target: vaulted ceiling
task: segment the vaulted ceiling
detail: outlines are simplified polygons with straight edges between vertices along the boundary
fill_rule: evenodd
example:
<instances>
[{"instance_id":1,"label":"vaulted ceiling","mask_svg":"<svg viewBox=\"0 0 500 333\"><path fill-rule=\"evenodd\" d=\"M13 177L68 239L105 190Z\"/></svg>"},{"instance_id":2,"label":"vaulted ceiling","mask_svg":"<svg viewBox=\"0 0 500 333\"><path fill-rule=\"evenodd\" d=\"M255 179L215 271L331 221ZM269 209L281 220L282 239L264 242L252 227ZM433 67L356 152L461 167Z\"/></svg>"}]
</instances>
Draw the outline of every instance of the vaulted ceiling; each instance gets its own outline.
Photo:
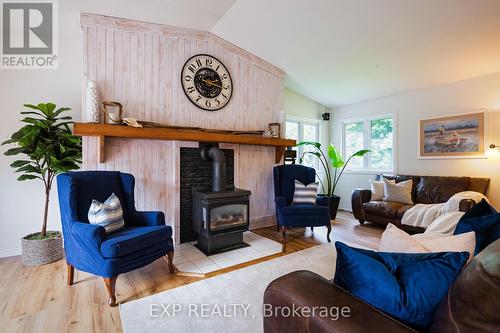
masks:
<instances>
[{"instance_id":1,"label":"vaulted ceiling","mask_svg":"<svg viewBox=\"0 0 500 333\"><path fill-rule=\"evenodd\" d=\"M282 0L237 0L210 31L284 69L287 73L286 86L327 106L337 106L470 78L500 71L500 0Z\"/></svg>"},{"instance_id":2,"label":"vaulted ceiling","mask_svg":"<svg viewBox=\"0 0 500 333\"><path fill-rule=\"evenodd\" d=\"M327 106L337 106L484 75L500 71L500 0L140 0L71 0L60 1L60 20L75 20L81 11L98 12L103 14L210 31L235 44L280 67L287 72L286 86L293 90ZM73 35L79 36L78 28L75 24Z\"/></svg>"}]
</instances>

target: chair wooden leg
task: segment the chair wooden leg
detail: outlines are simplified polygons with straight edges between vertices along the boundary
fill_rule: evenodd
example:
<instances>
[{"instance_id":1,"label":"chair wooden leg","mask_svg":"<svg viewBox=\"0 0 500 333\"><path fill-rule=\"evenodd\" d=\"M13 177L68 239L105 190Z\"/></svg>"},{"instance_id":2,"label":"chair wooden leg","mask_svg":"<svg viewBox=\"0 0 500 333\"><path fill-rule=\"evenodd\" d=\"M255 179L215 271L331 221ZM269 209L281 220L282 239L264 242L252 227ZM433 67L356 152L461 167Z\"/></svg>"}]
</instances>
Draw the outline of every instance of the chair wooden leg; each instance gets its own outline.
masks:
<instances>
[{"instance_id":1,"label":"chair wooden leg","mask_svg":"<svg viewBox=\"0 0 500 333\"><path fill-rule=\"evenodd\" d=\"M73 266L68 263L67 264L67 285L71 286L73 284L74 276L74 266Z\"/></svg>"},{"instance_id":2,"label":"chair wooden leg","mask_svg":"<svg viewBox=\"0 0 500 333\"><path fill-rule=\"evenodd\" d=\"M285 226L281 226L282 238L282 243L286 243L287 242L286 233L286 228Z\"/></svg>"},{"instance_id":3,"label":"chair wooden leg","mask_svg":"<svg viewBox=\"0 0 500 333\"><path fill-rule=\"evenodd\" d=\"M116 282L118 276L113 276L115 277L107 278L103 278L108 292L109 297L108 304L112 307L116 306L115 288Z\"/></svg>"},{"instance_id":4,"label":"chair wooden leg","mask_svg":"<svg viewBox=\"0 0 500 333\"><path fill-rule=\"evenodd\" d=\"M327 241L330 242L331 242L330 235L330 233L332 229L330 222L326 227L327 227Z\"/></svg>"},{"instance_id":5,"label":"chair wooden leg","mask_svg":"<svg viewBox=\"0 0 500 333\"><path fill-rule=\"evenodd\" d=\"M169 252L168 252L165 258L166 258L167 264L168 264L168 268L170 273L174 273L175 271L175 269L173 265L174 252L173 250Z\"/></svg>"}]
</instances>

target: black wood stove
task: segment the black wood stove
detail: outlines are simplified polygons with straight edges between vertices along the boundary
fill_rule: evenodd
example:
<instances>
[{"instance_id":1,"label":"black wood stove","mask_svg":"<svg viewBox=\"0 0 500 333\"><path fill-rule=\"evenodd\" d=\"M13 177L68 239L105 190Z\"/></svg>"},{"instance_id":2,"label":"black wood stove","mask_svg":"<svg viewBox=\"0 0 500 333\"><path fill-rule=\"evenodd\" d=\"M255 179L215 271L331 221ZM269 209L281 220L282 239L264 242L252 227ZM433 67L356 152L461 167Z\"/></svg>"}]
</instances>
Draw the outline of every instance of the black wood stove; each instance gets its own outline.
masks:
<instances>
[{"instance_id":1,"label":"black wood stove","mask_svg":"<svg viewBox=\"0 0 500 333\"><path fill-rule=\"evenodd\" d=\"M210 190L198 189L193 189L193 227L198 235L198 242L195 246L203 252L208 255L248 246L243 240L243 232L248 230L250 217L249 212L249 199L251 192L247 190L232 188L226 188L226 166L224 153L215 145L204 145L200 150L202 159L212 162L212 187Z\"/></svg>"}]
</instances>

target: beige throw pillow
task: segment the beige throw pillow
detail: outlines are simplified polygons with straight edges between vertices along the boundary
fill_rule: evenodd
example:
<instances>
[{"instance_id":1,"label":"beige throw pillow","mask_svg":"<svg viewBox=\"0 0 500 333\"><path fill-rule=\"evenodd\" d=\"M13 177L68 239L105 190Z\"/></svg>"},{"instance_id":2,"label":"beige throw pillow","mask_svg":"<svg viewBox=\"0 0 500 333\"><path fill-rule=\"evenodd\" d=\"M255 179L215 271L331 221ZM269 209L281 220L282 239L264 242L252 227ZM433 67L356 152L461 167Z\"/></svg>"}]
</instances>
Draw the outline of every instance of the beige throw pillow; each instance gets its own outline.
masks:
<instances>
[{"instance_id":1,"label":"beige throw pillow","mask_svg":"<svg viewBox=\"0 0 500 333\"><path fill-rule=\"evenodd\" d=\"M404 181L397 183L391 182L384 178L384 201L389 201L398 202L411 205L413 202L411 196L413 180Z\"/></svg>"},{"instance_id":2,"label":"beige throw pillow","mask_svg":"<svg viewBox=\"0 0 500 333\"><path fill-rule=\"evenodd\" d=\"M370 200L372 201L376 201L383 200L384 196L384 182L382 179L381 181L369 180L370 182L371 197ZM396 182L393 180L388 180L389 182L394 183Z\"/></svg>"},{"instance_id":3,"label":"beige throw pillow","mask_svg":"<svg viewBox=\"0 0 500 333\"><path fill-rule=\"evenodd\" d=\"M475 232L470 232L453 236L439 235L431 237L420 237L420 235L415 235L411 236L399 228L392 224L388 224L381 238L379 246L379 251L384 252L411 253L423 253L446 252L469 252L469 260L474 256L475 244Z\"/></svg>"}]
</instances>

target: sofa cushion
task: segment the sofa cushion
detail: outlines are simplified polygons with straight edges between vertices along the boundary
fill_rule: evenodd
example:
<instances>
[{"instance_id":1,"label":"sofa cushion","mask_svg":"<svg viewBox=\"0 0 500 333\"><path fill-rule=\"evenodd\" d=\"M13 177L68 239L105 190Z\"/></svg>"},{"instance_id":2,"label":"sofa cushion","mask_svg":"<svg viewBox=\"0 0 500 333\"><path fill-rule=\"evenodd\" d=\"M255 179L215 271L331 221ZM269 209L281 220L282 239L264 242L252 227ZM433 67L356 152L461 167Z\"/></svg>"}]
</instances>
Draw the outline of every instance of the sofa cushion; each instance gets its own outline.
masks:
<instances>
[{"instance_id":1,"label":"sofa cushion","mask_svg":"<svg viewBox=\"0 0 500 333\"><path fill-rule=\"evenodd\" d=\"M459 221L454 232L454 235L462 234L467 232L474 231L476 235L476 242L475 255L491 244L500 238L500 213L496 213L495 209L492 207L483 199L482 201L472 207L469 211L465 213Z\"/></svg>"},{"instance_id":2,"label":"sofa cushion","mask_svg":"<svg viewBox=\"0 0 500 333\"><path fill-rule=\"evenodd\" d=\"M399 183L403 181L412 180L413 180L412 187L412 200L415 201L414 197L415 199L416 188L420 180L420 176L406 175L378 175L377 178L379 180L387 179L388 180L393 180L397 183Z\"/></svg>"},{"instance_id":3,"label":"sofa cushion","mask_svg":"<svg viewBox=\"0 0 500 333\"><path fill-rule=\"evenodd\" d=\"M380 216L388 218L396 218L398 210L406 204L398 202L384 201L370 201L363 204L363 207L366 213L371 215Z\"/></svg>"},{"instance_id":4,"label":"sofa cushion","mask_svg":"<svg viewBox=\"0 0 500 333\"><path fill-rule=\"evenodd\" d=\"M104 227L106 234L112 233L124 228L125 226L123 218L123 212L121 204L118 198L115 193L111 193L113 194L103 203L96 200L93 200L88 213L88 219L90 224L98 224Z\"/></svg>"},{"instance_id":5,"label":"sofa cushion","mask_svg":"<svg viewBox=\"0 0 500 333\"><path fill-rule=\"evenodd\" d=\"M406 204L413 204L412 195L412 188L413 180L409 180L401 182L395 184L389 180L384 180L384 196L383 200L386 201L400 202Z\"/></svg>"},{"instance_id":6,"label":"sofa cushion","mask_svg":"<svg viewBox=\"0 0 500 333\"><path fill-rule=\"evenodd\" d=\"M455 194L464 191L468 190L471 181L471 177L452 177L430 176L421 176L421 177L416 189L415 200L418 203L430 204L435 203L441 203L445 202Z\"/></svg>"},{"instance_id":7,"label":"sofa cushion","mask_svg":"<svg viewBox=\"0 0 500 333\"><path fill-rule=\"evenodd\" d=\"M453 236L433 234L435 235L418 234L410 236L409 234L392 224L388 224L381 238L378 250L382 252L415 253L455 252L461 252L468 251L470 260L474 256L475 242L475 236L474 232L470 232Z\"/></svg>"},{"instance_id":8,"label":"sofa cushion","mask_svg":"<svg viewBox=\"0 0 500 333\"><path fill-rule=\"evenodd\" d=\"M101 244L100 250L102 255L107 258L113 258L122 257L139 251L153 245L170 239L172 235L172 229L170 226L162 225L160 226L152 226L128 227L125 229L109 235Z\"/></svg>"},{"instance_id":9,"label":"sofa cushion","mask_svg":"<svg viewBox=\"0 0 500 333\"><path fill-rule=\"evenodd\" d=\"M337 258L334 282L342 288L380 310L419 330L426 330L432 322L434 312L458 274L469 256L468 252L412 253L398 253L378 252L350 247L340 242L336 242Z\"/></svg>"},{"instance_id":10,"label":"sofa cushion","mask_svg":"<svg viewBox=\"0 0 500 333\"><path fill-rule=\"evenodd\" d=\"M288 206L281 209L281 214L287 216L300 216L321 215L329 215L329 207L325 206L309 205L311 204L295 205Z\"/></svg>"},{"instance_id":11,"label":"sofa cushion","mask_svg":"<svg viewBox=\"0 0 500 333\"><path fill-rule=\"evenodd\" d=\"M307 184L304 184L297 180L294 181L295 186L293 198L293 204L296 205L308 204L309 205L316 205L318 187L320 182L315 182Z\"/></svg>"},{"instance_id":12,"label":"sofa cushion","mask_svg":"<svg viewBox=\"0 0 500 333\"><path fill-rule=\"evenodd\" d=\"M400 219L401 219L406 212L407 211L415 206L413 205L405 205L403 206L397 210L397 212L396 217Z\"/></svg>"}]
</instances>

